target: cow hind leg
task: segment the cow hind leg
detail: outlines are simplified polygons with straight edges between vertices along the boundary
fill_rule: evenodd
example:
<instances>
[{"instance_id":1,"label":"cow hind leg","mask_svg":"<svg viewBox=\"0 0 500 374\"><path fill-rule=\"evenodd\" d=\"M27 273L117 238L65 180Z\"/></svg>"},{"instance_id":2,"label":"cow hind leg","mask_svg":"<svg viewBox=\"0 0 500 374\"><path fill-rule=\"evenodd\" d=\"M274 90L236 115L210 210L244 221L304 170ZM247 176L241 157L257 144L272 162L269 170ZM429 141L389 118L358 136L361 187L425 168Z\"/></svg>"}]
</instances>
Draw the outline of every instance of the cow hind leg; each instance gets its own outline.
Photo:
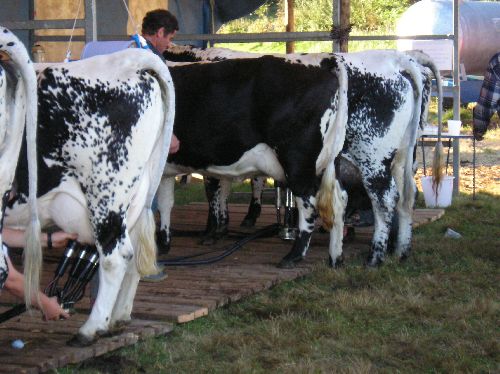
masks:
<instances>
[{"instance_id":1,"label":"cow hind leg","mask_svg":"<svg viewBox=\"0 0 500 374\"><path fill-rule=\"evenodd\" d=\"M104 336L109 334L109 328L115 303L128 265L133 257L133 251L132 244L127 232L124 222L120 219L113 218L111 213L106 220L107 230L104 234L102 227L98 225L96 245L99 252L100 261L99 272L99 289L97 297L89 317L85 323L79 330L78 334L68 341L68 345L80 347L90 345L96 340L98 336Z\"/></svg>"},{"instance_id":2,"label":"cow hind leg","mask_svg":"<svg viewBox=\"0 0 500 374\"><path fill-rule=\"evenodd\" d=\"M227 225L228 219L224 220L224 217L228 218L227 207L227 193L228 189L226 185L229 182L210 177L205 177L204 182L205 190L209 206L206 228L200 243L204 245L212 245L216 243L218 239L227 233Z\"/></svg>"},{"instance_id":3,"label":"cow hind leg","mask_svg":"<svg viewBox=\"0 0 500 374\"><path fill-rule=\"evenodd\" d=\"M305 256L309 247L311 237L318 214L316 208L316 199L313 195L305 197L296 197L297 207L298 208L299 232L295 240L291 250L279 263L277 267L284 268L291 268L295 267L295 264L301 261Z\"/></svg>"},{"instance_id":4,"label":"cow hind leg","mask_svg":"<svg viewBox=\"0 0 500 374\"><path fill-rule=\"evenodd\" d=\"M163 255L169 253L171 242L171 233L170 229L171 217L171 213L174 202L174 195L175 177L163 177L157 191L158 209L161 221L159 231L157 232L156 239L159 254Z\"/></svg>"},{"instance_id":5,"label":"cow hind leg","mask_svg":"<svg viewBox=\"0 0 500 374\"><path fill-rule=\"evenodd\" d=\"M403 260L407 258L411 250L412 229L413 219L413 210L415 199L415 195L416 187L410 163L411 159L410 159L405 162L405 160L398 161L402 164L409 164L405 167L393 168L393 174L397 185L400 198L399 199L396 207L397 225L395 226L397 238L395 245L394 254Z\"/></svg>"},{"instance_id":6,"label":"cow hind leg","mask_svg":"<svg viewBox=\"0 0 500 374\"><path fill-rule=\"evenodd\" d=\"M114 329L118 329L123 325L131 321L131 315L133 307L133 303L139 282L140 276L134 261L130 261L127 268L112 314L110 324L110 328Z\"/></svg>"},{"instance_id":7,"label":"cow hind leg","mask_svg":"<svg viewBox=\"0 0 500 374\"><path fill-rule=\"evenodd\" d=\"M365 265L373 267L379 265L384 262L387 249L388 239L394 212L399 195L394 182L390 174L382 177L380 173L374 178L368 178L368 183L364 185L371 200L374 214L374 232L370 252ZM376 179L377 183L373 183Z\"/></svg>"},{"instance_id":8,"label":"cow hind leg","mask_svg":"<svg viewBox=\"0 0 500 374\"><path fill-rule=\"evenodd\" d=\"M265 185L265 178L261 177L257 178L253 178L251 181L252 193L252 198L246 215L240 225L242 227L250 228L255 226L257 220L261 213L262 197L263 190Z\"/></svg>"}]
</instances>

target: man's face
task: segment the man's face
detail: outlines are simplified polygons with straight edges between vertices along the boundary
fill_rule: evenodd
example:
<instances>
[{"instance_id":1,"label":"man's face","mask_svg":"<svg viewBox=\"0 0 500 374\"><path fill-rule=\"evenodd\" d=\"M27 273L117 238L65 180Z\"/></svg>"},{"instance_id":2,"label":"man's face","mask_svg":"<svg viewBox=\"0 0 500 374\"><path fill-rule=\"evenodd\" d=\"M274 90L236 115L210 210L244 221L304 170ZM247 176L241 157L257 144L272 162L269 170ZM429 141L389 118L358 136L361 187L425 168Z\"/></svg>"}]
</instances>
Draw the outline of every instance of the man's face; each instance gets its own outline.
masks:
<instances>
[{"instance_id":1,"label":"man's face","mask_svg":"<svg viewBox=\"0 0 500 374\"><path fill-rule=\"evenodd\" d=\"M175 29L173 32L169 33L165 33L165 29L163 27L159 29L155 35L155 41L156 39L155 48L161 53L162 53L171 46L173 37L174 37L176 33Z\"/></svg>"}]
</instances>

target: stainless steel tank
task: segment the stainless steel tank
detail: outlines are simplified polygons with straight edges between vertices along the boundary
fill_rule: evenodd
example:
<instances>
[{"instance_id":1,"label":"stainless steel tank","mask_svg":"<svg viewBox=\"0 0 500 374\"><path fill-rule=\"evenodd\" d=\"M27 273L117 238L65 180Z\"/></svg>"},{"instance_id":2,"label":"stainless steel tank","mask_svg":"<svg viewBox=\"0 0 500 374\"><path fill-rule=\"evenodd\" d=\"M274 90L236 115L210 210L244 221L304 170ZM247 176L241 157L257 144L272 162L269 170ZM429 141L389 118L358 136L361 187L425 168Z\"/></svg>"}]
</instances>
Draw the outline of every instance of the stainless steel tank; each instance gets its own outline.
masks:
<instances>
[{"instance_id":1,"label":"stainless steel tank","mask_svg":"<svg viewBox=\"0 0 500 374\"><path fill-rule=\"evenodd\" d=\"M477 1L459 1L459 36L460 62L464 64L467 74L483 74L490 58L496 53L500 51L500 1L489 2ZM397 35L422 35L453 34L453 0L422 0L408 8L398 20L396 29ZM411 49L413 44L418 48L419 43L414 43L406 41L398 41L398 49ZM439 41L435 45L445 46L447 42ZM453 50L448 47L446 53ZM440 46L442 54L445 52ZM453 44L448 42L449 47Z\"/></svg>"}]
</instances>

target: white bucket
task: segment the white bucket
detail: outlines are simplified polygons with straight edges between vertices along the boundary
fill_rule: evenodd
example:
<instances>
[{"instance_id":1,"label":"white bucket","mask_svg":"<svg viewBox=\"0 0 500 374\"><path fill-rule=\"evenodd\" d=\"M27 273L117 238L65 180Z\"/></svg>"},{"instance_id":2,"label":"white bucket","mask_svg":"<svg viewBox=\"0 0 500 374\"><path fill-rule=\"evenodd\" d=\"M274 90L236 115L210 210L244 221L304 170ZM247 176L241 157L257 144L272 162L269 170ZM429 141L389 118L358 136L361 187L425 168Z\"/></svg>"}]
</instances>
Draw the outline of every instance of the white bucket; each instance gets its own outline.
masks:
<instances>
[{"instance_id":1,"label":"white bucket","mask_svg":"<svg viewBox=\"0 0 500 374\"><path fill-rule=\"evenodd\" d=\"M437 189L437 198L435 192L432 187L433 180L431 176L422 176L421 179L422 186L426 207L430 208L439 207L447 207L451 205L452 199L453 185L453 181L454 177L446 175L443 178Z\"/></svg>"},{"instance_id":2,"label":"white bucket","mask_svg":"<svg viewBox=\"0 0 500 374\"><path fill-rule=\"evenodd\" d=\"M460 120L449 120L447 121L448 125L448 133L451 135L460 135L460 131L462 123Z\"/></svg>"}]
</instances>

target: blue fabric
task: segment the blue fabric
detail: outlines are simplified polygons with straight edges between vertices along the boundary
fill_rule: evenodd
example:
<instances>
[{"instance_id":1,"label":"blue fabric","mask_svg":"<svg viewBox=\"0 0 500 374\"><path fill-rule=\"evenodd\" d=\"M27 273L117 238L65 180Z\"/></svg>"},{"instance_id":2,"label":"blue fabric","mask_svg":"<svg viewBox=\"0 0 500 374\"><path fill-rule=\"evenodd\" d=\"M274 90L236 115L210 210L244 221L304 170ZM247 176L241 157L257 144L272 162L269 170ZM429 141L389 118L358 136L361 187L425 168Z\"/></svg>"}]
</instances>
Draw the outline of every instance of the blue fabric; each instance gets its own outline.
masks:
<instances>
[{"instance_id":1,"label":"blue fabric","mask_svg":"<svg viewBox=\"0 0 500 374\"><path fill-rule=\"evenodd\" d=\"M98 55L103 55L123 50L130 47L133 42L129 40L127 41L93 41L86 44L83 50L81 55L81 59L92 57Z\"/></svg>"},{"instance_id":2,"label":"blue fabric","mask_svg":"<svg viewBox=\"0 0 500 374\"><path fill-rule=\"evenodd\" d=\"M177 18L179 23L179 33L186 34L205 34L211 32L212 24L212 13L210 0L169 0L169 11L173 13ZM242 17L250 13L269 0L215 0L214 19L214 33L218 30L223 23ZM187 41L183 43L194 45L201 48L206 47L206 42L198 41Z\"/></svg>"}]
</instances>

